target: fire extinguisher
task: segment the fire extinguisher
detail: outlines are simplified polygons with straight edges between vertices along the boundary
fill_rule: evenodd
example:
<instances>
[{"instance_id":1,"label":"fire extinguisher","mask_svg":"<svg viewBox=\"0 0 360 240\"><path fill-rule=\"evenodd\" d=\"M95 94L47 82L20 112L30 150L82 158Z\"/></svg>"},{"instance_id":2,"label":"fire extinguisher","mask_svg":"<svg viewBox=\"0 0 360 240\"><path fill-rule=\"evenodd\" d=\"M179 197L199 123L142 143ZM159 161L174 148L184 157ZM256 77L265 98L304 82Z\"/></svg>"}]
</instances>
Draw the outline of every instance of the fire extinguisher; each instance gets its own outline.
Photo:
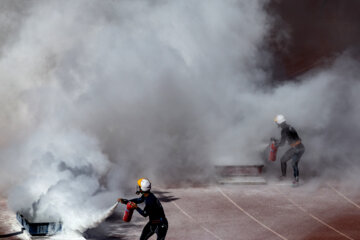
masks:
<instances>
[{"instance_id":1,"label":"fire extinguisher","mask_svg":"<svg viewBox=\"0 0 360 240\"><path fill-rule=\"evenodd\" d=\"M272 141L271 145L270 145L269 160L270 161L275 161L276 159L277 151L277 147L275 145L275 141Z\"/></svg>"},{"instance_id":2,"label":"fire extinguisher","mask_svg":"<svg viewBox=\"0 0 360 240\"><path fill-rule=\"evenodd\" d=\"M123 221L128 222L130 222L135 208L134 205L134 203L130 202L128 202L126 206L125 213L124 211Z\"/></svg>"}]
</instances>

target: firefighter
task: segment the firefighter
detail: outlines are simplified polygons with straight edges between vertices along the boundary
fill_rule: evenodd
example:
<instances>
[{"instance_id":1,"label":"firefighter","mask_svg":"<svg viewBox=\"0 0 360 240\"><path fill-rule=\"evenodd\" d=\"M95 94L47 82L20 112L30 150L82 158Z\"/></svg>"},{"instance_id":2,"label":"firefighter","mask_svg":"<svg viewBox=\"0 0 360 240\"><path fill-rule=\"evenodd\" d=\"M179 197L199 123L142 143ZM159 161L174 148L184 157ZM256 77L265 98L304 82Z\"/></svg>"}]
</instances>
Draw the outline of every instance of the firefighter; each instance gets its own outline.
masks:
<instances>
[{"instance_id":1,"label":"firefighter","mask_svg":"<svg viewBox=\"0 0 360 240\"><path fill-rule=\"evenodd\" d=\"M119 198L118 201L126 205L129 201L134 203L133 205L137 212L144 217L149 216L149 222L145 226L143 230L141 235L140 240L144 240L149 239L155 232L157 235L157 240L164 240L167 233L168 227L168 222L165 216L164 210L160 202L156 196L151 192L151 184L149 180L145 178L140 178L137 183L138 183L136 194L141 194L141 198L135 198L130 200ZM145 202L145 206L143 210L136 205L142 203Z\"/></svg>"},{"instance_id":2,"label":"firefighter","mask_svg":"<svg viewBox=\"0 0 360 240\"><path fill-rule=\"evenodd\" d=\"M273 138L270 139L275 142L275 147L279 147L284 145L287 140L290 147L280 159L281 165L281 170L282 174L280 179L284 179L286 177L287 163L291 158L291 162L293 169L294 178L293 183L295 186L299 184L299 173L298 164L302 156L305 151L305 148L297 132L291 125L287 124L285 117L280 114L275 117L274 121L280 129L281 127L281 139L279 140Z\"/></svg>"}]
</instances>

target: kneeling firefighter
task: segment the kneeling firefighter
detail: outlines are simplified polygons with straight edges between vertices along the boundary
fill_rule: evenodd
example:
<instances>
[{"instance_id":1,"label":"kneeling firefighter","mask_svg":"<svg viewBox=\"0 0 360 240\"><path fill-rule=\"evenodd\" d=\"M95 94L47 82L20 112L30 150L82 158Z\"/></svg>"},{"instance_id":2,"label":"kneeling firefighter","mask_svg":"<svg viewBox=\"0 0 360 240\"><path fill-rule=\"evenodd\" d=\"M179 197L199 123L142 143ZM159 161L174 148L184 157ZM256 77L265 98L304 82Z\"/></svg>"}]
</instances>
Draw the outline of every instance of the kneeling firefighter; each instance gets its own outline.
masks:
<instances>
[{"instance_id":1,"label":"kneeling firefighter","mask_svg":"<svg viewBox=\"0 0 360 240\"><path fill-rule=\"evenodd\" d=\"M275 117L274 121L280 129L281 127L281 139L279 140L273 138L270 139L275 142L275 147L277 148L285 144L285 141L287 141L291 147L291 148L287 150L280 160L281 164L281 171L282 173L281 178L284 178L286 175L287 161L292 160L291 164L293 168L294 178L293 184L296 185L299 183L299 173L298 164L302 156L305 151L305 148L297 132L291 125L287 124L285 117L280 114Z\"/></svg>"},{"instance_id":2,"label":"kneeling firefighter","mask_svg":"<svg viewBox=\"0 0 360 240\"><path fill-rule=\"evenodd\" d=\"M141 235L140 240L144 240L149 239L155 232L157 235L157 240L164 240L167 233L168 227L168 222L165 215L163 208L160 202L156 196L151 192L150 193L151 188L151 184L149 180L145 178L140 178L137 183L138 183L136 194L141 194L141 198L135 198L130 200L119 198L117 201L126 204L129 202L133 202L132 206L136 209L138 213L144 217L149 216L149 222L145 226L143 230ZM145 202L145 206L143 210L136 205L142 203Z\"/></svg>"}]
</instances>

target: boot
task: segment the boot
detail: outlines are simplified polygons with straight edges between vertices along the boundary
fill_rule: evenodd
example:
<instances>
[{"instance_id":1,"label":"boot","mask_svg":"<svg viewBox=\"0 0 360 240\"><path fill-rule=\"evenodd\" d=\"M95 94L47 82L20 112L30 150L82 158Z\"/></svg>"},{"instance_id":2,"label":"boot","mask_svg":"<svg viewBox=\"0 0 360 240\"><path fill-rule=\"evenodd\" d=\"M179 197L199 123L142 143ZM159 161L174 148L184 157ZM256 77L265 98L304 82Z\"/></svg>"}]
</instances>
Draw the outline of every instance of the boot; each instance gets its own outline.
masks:
<instances>
[{"instance_id":1,"label":"boot","mask_svg":"<svg viewBox=\"0 0 360 240\"><path fill-rule=\"evenodd\" d=\"M297 187L299 184L299 177L295 177L292 183L293 187Z\"/></svg>"}]
</instances>

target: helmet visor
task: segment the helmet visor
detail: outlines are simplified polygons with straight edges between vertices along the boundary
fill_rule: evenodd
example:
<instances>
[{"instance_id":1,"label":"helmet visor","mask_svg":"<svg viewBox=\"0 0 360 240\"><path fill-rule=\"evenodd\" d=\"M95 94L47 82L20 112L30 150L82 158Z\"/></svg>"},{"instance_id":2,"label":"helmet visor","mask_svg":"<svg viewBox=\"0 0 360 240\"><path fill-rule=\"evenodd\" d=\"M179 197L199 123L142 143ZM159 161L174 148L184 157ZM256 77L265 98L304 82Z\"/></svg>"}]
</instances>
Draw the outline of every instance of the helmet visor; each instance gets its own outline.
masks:
<instances>
[{"instance_id":1,"label":"helmet visor","mask_svg":"<svg viewBox=\"0 0 360 240\"><path fill-rule=\"evenodd\" d=\"M136 194L138 195L142 192L140 186L136 186Z\"/></svg>"}]
</instances>

